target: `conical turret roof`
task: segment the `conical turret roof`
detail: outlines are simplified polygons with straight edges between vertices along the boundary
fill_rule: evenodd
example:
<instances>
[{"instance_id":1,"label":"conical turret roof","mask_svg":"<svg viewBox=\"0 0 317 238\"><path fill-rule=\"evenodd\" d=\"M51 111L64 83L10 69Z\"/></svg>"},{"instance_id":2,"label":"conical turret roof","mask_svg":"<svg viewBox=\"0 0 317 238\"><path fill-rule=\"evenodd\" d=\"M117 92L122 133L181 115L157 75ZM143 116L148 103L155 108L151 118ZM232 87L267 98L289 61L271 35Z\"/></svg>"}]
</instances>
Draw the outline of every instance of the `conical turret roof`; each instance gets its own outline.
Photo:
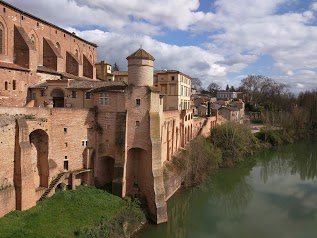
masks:
<instances>
[{"instance_id":1,"label":"conical turret roof","mask_svg":"<svg viewBox=\"0 0 317 238\"><path fill-rule=\"evenodd\" d=\"M140 48L132 54L126 58L127 60L132 59L145 59L154 61L155 59L154 57L143 49L141 48Z\"/></svg>"}]
</instances>

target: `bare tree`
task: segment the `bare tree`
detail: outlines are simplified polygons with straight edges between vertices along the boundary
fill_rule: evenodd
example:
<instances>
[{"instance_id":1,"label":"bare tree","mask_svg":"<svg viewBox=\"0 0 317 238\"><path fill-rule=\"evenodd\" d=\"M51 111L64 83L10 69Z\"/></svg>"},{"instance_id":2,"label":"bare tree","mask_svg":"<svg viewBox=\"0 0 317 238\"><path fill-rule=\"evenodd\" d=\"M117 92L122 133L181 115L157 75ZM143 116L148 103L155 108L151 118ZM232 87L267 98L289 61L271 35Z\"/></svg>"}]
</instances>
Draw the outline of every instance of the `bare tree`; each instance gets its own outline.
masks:
<instances>
[{"instance_id":1,"label":"bare tree","mask_svg":"<svg viewBox=\"0 0 317 238\"><path fill-rule=\"evenodd\" d=\"M221 87L216 83L213 82L212 84L211 82L207 88L207 90L211 96L216 96L217 91L219 91Z\"/></svg>"}]
</instances>

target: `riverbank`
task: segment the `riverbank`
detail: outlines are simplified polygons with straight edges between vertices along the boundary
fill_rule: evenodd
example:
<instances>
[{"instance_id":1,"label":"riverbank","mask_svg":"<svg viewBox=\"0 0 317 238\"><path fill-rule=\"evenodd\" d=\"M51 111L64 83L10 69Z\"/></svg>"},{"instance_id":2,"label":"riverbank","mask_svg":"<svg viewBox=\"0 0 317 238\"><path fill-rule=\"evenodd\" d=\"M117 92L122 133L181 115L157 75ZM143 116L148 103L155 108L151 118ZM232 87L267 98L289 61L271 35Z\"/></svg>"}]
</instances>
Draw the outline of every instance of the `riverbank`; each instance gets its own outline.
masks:
<instances>
[{"instance_id":1,"label":"riverbank","mask_svg":"<svg viewBox=\"0 0 317 238\"><path fill-rule=\"evenodd\" d=\"M17 238L21 237L26 238L69 238L73 237L84 238L93 237L97 238L106 237L116 238L127 237L143 223L146 221L145 216L136 202L129 200L125 200L91 186L86 187L80 186L75 190L71 190L62 192L58 192L52 197L41 202L37 206L25 211L13 211L0 219L0 238Z\"/></svg>"}]
</instances>

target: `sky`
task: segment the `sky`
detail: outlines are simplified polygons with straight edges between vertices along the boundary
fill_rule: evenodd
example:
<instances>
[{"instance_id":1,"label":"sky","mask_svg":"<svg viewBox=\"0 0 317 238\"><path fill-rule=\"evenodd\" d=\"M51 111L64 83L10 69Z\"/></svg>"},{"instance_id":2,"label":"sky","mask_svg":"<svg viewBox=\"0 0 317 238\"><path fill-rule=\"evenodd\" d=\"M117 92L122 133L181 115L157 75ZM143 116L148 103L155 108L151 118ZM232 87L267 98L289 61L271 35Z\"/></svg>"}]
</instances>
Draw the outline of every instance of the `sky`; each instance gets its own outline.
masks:
<instances>
[{"instance_id":1,"label":"sky","mask_svg":"<svg viewBox=\"0 0 317 238\"><path fill-rule=\"evenodd\" d=\"M111 64L117 63L121 70L127 70L127 62L126 57L141 47L155 57L155 69L171 69L178 70L194 78L199 78L205 88L212 82L218 83L224 90L227 85L237 87L246 75L261 75L273 78L276 82L288 85L291 91L295 93L306 90L317 89L317 0L47 0L43 1L33 0L5 0L9 3L25 11L77 34L78 36L98 45L98 60L104 60Z\"/></svg>"}]
</instances>

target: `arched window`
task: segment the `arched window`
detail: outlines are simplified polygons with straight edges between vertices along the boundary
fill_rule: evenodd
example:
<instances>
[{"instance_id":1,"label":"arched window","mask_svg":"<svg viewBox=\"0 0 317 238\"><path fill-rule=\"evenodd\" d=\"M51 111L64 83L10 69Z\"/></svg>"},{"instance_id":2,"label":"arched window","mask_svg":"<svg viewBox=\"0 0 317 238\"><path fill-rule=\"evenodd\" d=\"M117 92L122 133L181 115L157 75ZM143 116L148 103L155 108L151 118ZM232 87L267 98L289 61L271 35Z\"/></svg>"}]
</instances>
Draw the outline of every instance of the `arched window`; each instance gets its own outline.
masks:
<instances>
[{"instance_id":1,"label":"arched window","mask_svg":"<svg viewBox=\"0 0 317 238\"><path fill-rule=\"evenodd\" d=\"M1 24L0 25L0 54L4 53L3 52L3 28Z\"/></svg>"},{"instance_id":2,"label":"arched window","mask_svg":"<svg viewBox=\"0 0 317 238\"><path fill-rule=\"evenodd\" d=\"M78 54L79 56L78 49L75 50L75 55L78 60Z\"/></svg>"},{"instance_id":3,"label":"arched window","mask_svg":"<svg viewBox=\"0 0 317 238\"><path fill-rule=\"evenodd\" d=\"M60 53L61 50L59 42L56 42L55 46Z\"/></svg>"}]
</instances>

